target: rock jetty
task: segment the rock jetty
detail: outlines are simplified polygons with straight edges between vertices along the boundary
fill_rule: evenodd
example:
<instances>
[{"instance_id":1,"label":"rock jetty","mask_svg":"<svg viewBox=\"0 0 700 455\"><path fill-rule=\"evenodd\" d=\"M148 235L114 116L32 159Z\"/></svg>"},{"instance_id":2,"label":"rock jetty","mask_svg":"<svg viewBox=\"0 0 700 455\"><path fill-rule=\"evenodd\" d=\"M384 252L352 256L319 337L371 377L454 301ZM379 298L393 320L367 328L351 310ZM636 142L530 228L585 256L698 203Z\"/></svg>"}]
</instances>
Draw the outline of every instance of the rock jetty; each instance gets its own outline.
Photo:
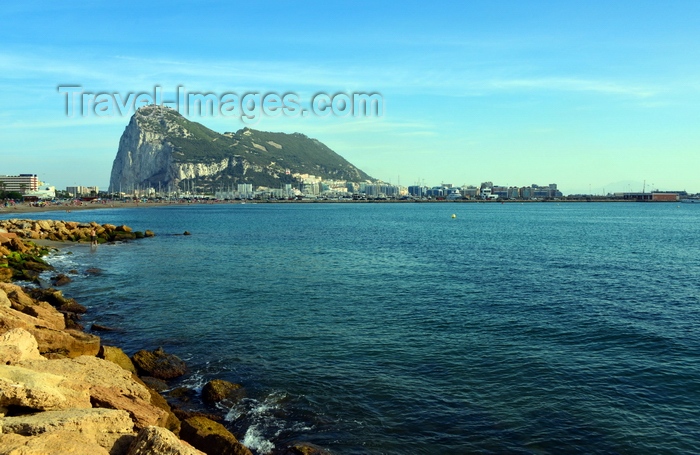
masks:
<instances>
[{"instance_id":1,"label":"rock jetty","mask_svg":"<svg viewBox=\"0 0 700 455\"><path fill-rule=\"evenodd\" d=\"M21 286L12 280L27 279L26 270L34 271L36 263L51 268L39 257L47 251L24 239L41 238L78 241L89 240L89 230L101 227L101 239L111 241L121 234L133 232L127 227L46 221L9 220L0 223L0 271L7 269L10 273L0 274L0 455L47 455L71 453L122 455L172 455L219 454L252 455L251 451L221 424L216 422L216 417L174 408L153 387L163 390L164 381L185 373L186 365L178 358L159 349L152 351L140 351L131 358L118 347L102 345L99 336L83 332L78 320L88 310L56 289ZM210 402L234 400L242 394L242 386L215 379L205 387ZM288 446L275 453L315 455L328 454L327 450L303 443Z\"/></svg>"},{"instance_id":2,"label":"rock jetty","mask_svg":"<svg viewBox=\"0 0 700 455\"><path fill-rule=\"evenodd\" d=\"M111 242L136 239L155 236L153 232L149 230L143 231L134 231L128 226L123 225L99 224L95 222L83 223L52 220L9 219L0 221L0 237L11 238L15 236L5 234L14 234L19 238L32 240L45 239L55 241L88 242L91 240L92 231L94 230L98 243Z\"/></svg>"}]
</instances>

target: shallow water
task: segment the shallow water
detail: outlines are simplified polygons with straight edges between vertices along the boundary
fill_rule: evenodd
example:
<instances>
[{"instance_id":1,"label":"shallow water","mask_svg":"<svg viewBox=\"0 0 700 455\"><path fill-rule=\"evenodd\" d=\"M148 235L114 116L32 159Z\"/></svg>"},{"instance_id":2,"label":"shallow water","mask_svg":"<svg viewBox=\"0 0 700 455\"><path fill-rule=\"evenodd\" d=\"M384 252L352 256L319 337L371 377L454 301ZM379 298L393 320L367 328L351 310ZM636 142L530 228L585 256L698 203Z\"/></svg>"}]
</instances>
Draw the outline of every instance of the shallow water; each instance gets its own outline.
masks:
<instances>
[{"instance_id":1,"label":"shallow water","mask_svg":"<svg viewBox=\"0 0 700 455\"><path fill-rule=\"evenodd\" d=\"M681 204L601 203L472 204L444 203L436 204L287 204L201 205L74 212L70 220L93 220L154 230L158 236L126 244L70 247L52 259L60 270L101 268L102 276L79 276L63 291L91 309L86 319L123 330L99 334L105 342L120 345L129 353L160 346L188 361L192 373L180 382L196 388L215 377L245 384L249 397L232 409L221 409L231 429L259 454L299 439L314 442L339 454L564 453L676 454L700 452L700 334L700 257L697 239L700 232L700 207ZM56 212L31 216L56 219Z\"/></svg>"}]
</instances>

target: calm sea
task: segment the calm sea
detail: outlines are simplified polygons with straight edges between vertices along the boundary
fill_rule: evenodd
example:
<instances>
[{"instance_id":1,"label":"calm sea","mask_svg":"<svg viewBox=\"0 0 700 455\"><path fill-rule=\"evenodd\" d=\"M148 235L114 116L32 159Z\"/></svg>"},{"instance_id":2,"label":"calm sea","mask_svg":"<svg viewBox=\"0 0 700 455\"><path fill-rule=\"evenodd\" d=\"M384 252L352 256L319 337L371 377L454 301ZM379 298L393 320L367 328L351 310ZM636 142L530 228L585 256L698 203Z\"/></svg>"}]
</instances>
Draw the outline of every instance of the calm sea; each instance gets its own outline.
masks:
<instances>
[{"instance_id":1,"label":"calm sea","mask_svg":"<svg viewBox=\"0 0 700 455\"><path fill-rule=\"evenodd\" d=\"M90 308L84 323L98 322L121 331L101 333L104 343L122 346L127 353L160 347L187 360L192 373L172 385L198 388L214 377L244 384L248 397L231 409L220 409L231 429L259 455L294 441L309 441L341 454L700 454L700 205L664 203L389 204L283 204L199 205L37 214L32 217L127 224L138 230L153 229L158 236L126 244L70 247L51 259L60 270L101 268L101 276L78 276L63 291Z\"/></svg>"}]
</instances>

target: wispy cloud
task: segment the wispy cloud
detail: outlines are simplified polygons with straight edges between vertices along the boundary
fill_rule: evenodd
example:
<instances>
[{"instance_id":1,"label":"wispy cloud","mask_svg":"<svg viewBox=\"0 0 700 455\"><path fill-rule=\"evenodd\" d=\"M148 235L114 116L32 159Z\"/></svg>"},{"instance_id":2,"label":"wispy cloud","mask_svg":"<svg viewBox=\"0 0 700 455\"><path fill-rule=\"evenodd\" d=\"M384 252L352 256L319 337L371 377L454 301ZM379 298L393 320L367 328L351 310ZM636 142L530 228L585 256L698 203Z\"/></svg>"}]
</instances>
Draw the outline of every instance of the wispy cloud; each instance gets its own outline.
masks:
<instances>
[{"instance_id":1,"label":"wispy cloud","mask_svg":"<svg viewBox=\"0 0 700 455\"><path fill-rule=\"evenodd\" d=\"M546 77L544 78L522 78L495 80L489 81L488 85L497 90L515 90L519 89L540 90L566 91L571 92L593 92L605 94L613 94L629 96L639 98L648 98L656 95L660 92L660 88L635 84L625 84L618 82L590 79L558 77Z\"/></svg>"}]
</instances>

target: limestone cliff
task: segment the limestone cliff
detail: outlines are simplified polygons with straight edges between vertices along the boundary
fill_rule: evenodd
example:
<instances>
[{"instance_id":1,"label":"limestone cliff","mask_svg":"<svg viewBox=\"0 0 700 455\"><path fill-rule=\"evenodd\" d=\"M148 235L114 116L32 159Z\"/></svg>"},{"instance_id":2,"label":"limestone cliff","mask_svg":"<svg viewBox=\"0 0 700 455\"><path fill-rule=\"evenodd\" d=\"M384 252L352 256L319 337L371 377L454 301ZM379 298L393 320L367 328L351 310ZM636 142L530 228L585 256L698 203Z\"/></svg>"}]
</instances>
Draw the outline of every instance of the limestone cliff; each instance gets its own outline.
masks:
<instances>
[{"instance_id":1,"label":"limestone cliff","mask_svg":"<svg viewBox=\"0 0 700 455\"><path fill-rule=\"evenodd\" d=\"M240 183L251 183L257 186L279 187L282 183L294 183L298 174L309 174L329 179L357 182L373 179L319 141L298 133L292 134L263 132L245 128L234 133L221 134L211 130L198 123L189 121L173 109L156 106L147 106L141 108L133 115L120 140L117 155L113 163L110 182L110 191L130 191L135 188L157 188L175 190L187 184L192 188L192 183L205 190Z\"/></svg>"}]
</instances>

